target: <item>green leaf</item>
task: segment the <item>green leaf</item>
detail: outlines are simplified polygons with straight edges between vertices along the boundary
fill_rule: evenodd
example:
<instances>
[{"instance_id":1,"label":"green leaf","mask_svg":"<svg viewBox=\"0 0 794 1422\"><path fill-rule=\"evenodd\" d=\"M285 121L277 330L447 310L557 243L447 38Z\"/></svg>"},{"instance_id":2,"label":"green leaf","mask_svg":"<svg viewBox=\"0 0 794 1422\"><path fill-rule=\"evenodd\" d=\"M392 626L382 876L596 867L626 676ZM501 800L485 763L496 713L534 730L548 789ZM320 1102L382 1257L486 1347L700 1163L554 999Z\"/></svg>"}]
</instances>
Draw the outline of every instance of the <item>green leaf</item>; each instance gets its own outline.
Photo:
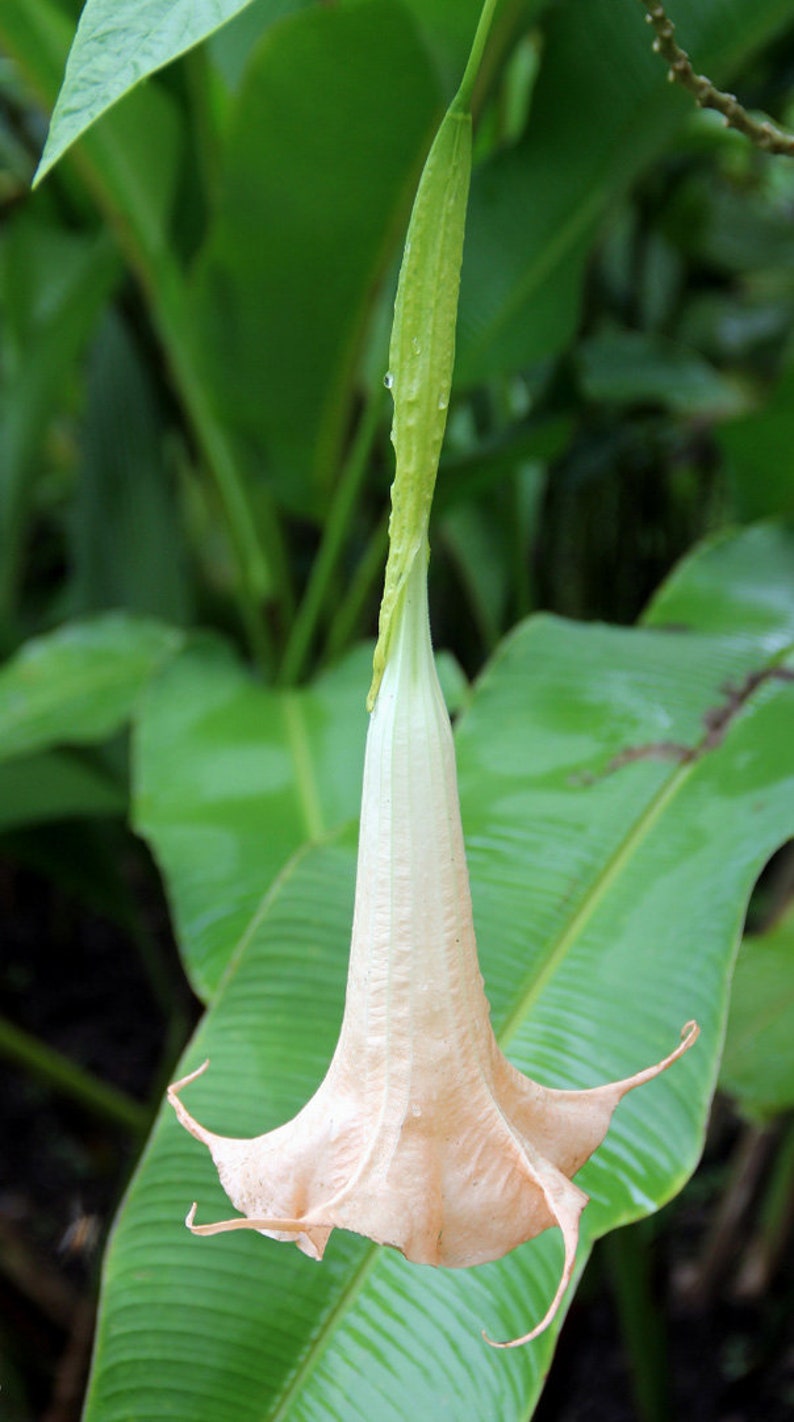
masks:
<instances>
[{"instance_id":1,"label":"green leaf","mask_svg":"<svg viewBox=\"0 0 794 1422\"><path fill-rule=\"evenodd\" d=\"M545 29L543 60L533 96L529 123L522 142L484 164L474 176L463 271L456 380L463 387L560 350L573 334L578 317L585 262L604 214L649 160L661 152L693 105L688 95L670 85L638 7L609 0L589 0L585 9L574 3L552 6ZM791 16L788 0L761 0L749 8L745 0L678 0L675 15L678 33L699 67L720 82Z\"/></svg>"},{"instance_id":2,"label":"green leaf","mask_svg":"<svg viewBox=\"0 0 794 1422\"><path fill-rule=\"evenodd\" d=\"M271 29L253 56L234 107L224 162L225 173L216 219L199 265L194 295L202 341L224 418L266 460L269 478L287 506L316 511L324 502L338 472L340 447L349 430L354 380L374 296L392 258L439 105L438 84L413 26L397 0L363 0L356 5L308 9Z\"/></svg>"},{"instance_id":3,"label":"green leaf","mask_svg":"<svg viewBox=\"0 0 794 1422\"><path fill-rule=\"evenodd\" d=\"M239 86L257 43L270 25L284 16L313 4L315 0L249 0L233 19L211 34L207 41L207 50L213 62L229 89L236 90Z\"/></svg>"},{"instance_id":4,"label":"green leaf","mask_svg":"<svg viewBox=\"0 0 794 1422\"><path fill-rule=\"evenodd\" d=\"M0 764L0 831L50 820L92 816L123 815L127 807L127 798L124 788L102 767L63 751L50 751Z\"/></svg>"},{"instance_id":5,"label":"green leaf","mask_svg":"<svg viewBox=\"0 0 794 1422\"><path fill-rule=\"evenodd\" d=\"M794 912L790 911L765 934L747 936L742 944L736 965L724 1053L720 1073L720 1086L736 1097L741 1109L749 1116L767 1117L794 1108Z\"/></svg>"},{"instance_id":6,"label":"green leaf","mask_svg":"<svg viewBox=\"0 0 794 1422\"><path fill-rule=\"evenodd\" d=\"M621 405L653 405L686 415L712 418L722 418L741 413L747 404L747 398L738 386L722 375L696 352L660 336L634 331L609 331L582 341L577 350L576 358L583 394L590 400Z\"/></svg>"},{"instance_id":7,"label":"green leaf","mask_svg":"<svg viewBox=\"0 0 794 1422\"><path fill-rule=\"evenodd\" d=\"M151 85L132 94L87 137L75 156L75 163L122 235L122 243L129 257L145 253L149 262L162 254L165 221L170 214L179 154L180 134L176 107L161 87ZM19 64L43 104L49 107L56 92L70 40L70 23L54 0L5 0L0 15L0 39Z\"/></svg>"},{"instance_id":8,"label":"green leaf","mask_svg":"<svg viewBox=\"0 0 794 1422\"><path fill-rule=\"evenodd\" d=\"M306 841L316 840L358 814L366 723L364 696L368 680L370 647L361 647L306 689L278 692L258 685L222 643L206 643L186 650L150 686L140 708L135 735L134 822L153 848L168 887L184 961L195 990L206 999L215 989L233 950L251 922L262 899L289 858Z\"/></svg>"},{"instance_id":9,"label":"green leaf","mask_svg":"<svg viewBox=\"0 0 794 1422\"><path fill-rule=\"evenodd\" d=\"M152 84L131 93L82 139L73 160L106 220L114 227L131 267L141 283L182 404L207 470L211 473L235 556L236 592L251 646L263 666L271 659L261 611L262 601L275 593L289 602L289 579L282 555L280 533L265 489L260 488L256 507L229 434L216 415L199 369L200 359L194 344L191 297L166 231L177 177L181 177L179 112L163 86ZM0 13L0 40L9 48L45 103L50 102L60 64L68 46L68 24L50 0L8 0Z\"/></svg>"},{"instance_id":10,"label":"green leaf","mask_svg":"<svg viewBox=\"0 0 794 1422\"><path fill-rule=\"evenodd\" d=\"M656 1209L680 1187L698 1160L725 1027L731 966L750 889L767 856L794 830L794 685L771 673L781 657L746 639L574 625L544 616L522 626L505 642L477 686L457 734L462 805L482 963L498 1036L516 1065L547 1084L578 1088L627 1074L671 1049L686 1018L697 1016L703 1033L695 1049L669 1073L622 1103L605 1144L578 1177L593 1199L585 1213L580 1268L596 1235ZM202 1220L230 1213L208 1157L164 1112L128 1196L110 1248L86 1422L123 1422L134 1394L136 1422L168 1416L205 1422L344 1417L345 1422L403 1422L406 1415L527 1419L540 1392L558 1325L532 1345L504 1356L487 1349L479 1335L514 1336L542 1315L558 1274L561 1250L553 1231L492 1265L447 1273L409 1265L393 1252L337 1232L320 1267L292 1248L245 1233L198 1242L180 1224L192 1199L199 1199ZM324 1075L341 1017L354 880L354 843L347 833L295 856L244 928L217 995L184 1060L185 1071L210 1056L210 1072L190 1089L189 1107L213 1129L244 1136L277 1125L299 1109ZM753 672L753 689L728 715L718 743L704 738L727 681ZM252 771L248 747L238 765L219 757L216 796ZM189 873L211 872L218 844L208 840Z\"/></svg>"},{"instance_id":11,"label":"green leaf","mask_svg":"<svg viewBox=\"0 0 794 1422\"><path fill-rule=\"evenodd\" d=\"M646 625L676 629L691 629L755 643L771 654L794 642L794 530L778 523L762 523L738 533L725 532L702 544L679 564L654 598L643 619Z\"/></svg>"},{"instance_id":12,"label":"green leaf","mask_svg":"<svg viewBox=\"0 0 794 1422\"><path fill-rule=\"evenodd\" d=\"M101 741L115 732L128 720L146 682L179 648L182 638L180 632L149 620L114 613L68 625L52 633L30 641L0 670L0 761L61 745L75 745Z\"/></svg>"},{"instance_id":13,"label":"green leaf","mask_svg":"<svg viewBox=\"0 0 794 1422\"><path fill-rule=\"evenodd\" d=\"M40 180L67 150L101 115L137 84L201 41L246 7L250 0L87 0L71 49L36 181ZM283 6L273 5L277 15Z\"/></svg>"}]
</instances>

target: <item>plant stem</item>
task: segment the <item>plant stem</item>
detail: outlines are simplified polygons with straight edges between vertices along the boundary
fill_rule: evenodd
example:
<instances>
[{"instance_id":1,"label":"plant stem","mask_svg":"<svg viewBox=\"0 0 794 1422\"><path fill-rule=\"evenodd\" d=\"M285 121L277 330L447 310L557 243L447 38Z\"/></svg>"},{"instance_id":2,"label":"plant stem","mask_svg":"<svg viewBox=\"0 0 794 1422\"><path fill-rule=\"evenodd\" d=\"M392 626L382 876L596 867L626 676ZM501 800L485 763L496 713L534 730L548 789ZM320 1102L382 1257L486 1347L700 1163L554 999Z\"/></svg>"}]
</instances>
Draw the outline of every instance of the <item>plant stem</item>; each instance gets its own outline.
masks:
<instances>
[{"instance_id":1,"label":"plant stem","mask_svg":"<svg viewBox=\"0 0 794 1422\"><path fill-rule=\"evenodd\" d=\"M326 522L319 551L315 559L307 587L292 628L278 676L279 684L290 685L298 681L303 673L326 597L329 584L336 570L349 528L351 515L364 477L382 412L383 401L378 389L369 399L338 483L329 516Z\"/></svg>"},{"instance_id":2,"label":"plant stem","mask_svg":"<svg viewBox=\"0 0 794 1422\"><path fill-rule=\"evenodd\" d=\"M675 40L675 27L659 0L640 0L647 12L646 19L653 27L656 37L652 46L669 64L668 77L671 82L677 82L690 92L701 107L710 108L722 114L727 125L736 129L765 151L779 155L794 156L794 136L784 131L770 121L754 119L737 100L735 96L717 89L707 77L696 73L687 52Z\"/></svg>"},{"instance_id":3,"label":"plant stem","mask_svg":"<svg viewBox=\"0 0 794 1422\"><path fill-rule=\"evenodd\" d=\"M94 1114L116 1125L120 1125L137 1135L145 1134L150 1124L150 1113L146 1108L121 1091L103 1082L59 1053L0 1016L0 1054L21 1066L45 1084L76 1101Z\"/></svg>"},{"instance_id":4,"label":"plant stem","mask_svg":"<svg viewBox=\"0 0 794 1422\"><path fill-rule=\"evenodd\" d=\"M385 511L372 535L346 595L335 614L322 659L323 663L334 660L351 640L357 631L364 606L382 574L384 557L388 546L388 513Z\"/></svg>"},{"instance_id":5,"label":"plant stem","mask_svg":"<svg viewBox=\"0 0 794 1422\"><path fill-rule=\"evenodd\" d=\"M484 0L483 6L464 73L452 107L461 110L466 110L470 108L474 88L493 19L500 0Z\"/></svg>"}]
</instances>

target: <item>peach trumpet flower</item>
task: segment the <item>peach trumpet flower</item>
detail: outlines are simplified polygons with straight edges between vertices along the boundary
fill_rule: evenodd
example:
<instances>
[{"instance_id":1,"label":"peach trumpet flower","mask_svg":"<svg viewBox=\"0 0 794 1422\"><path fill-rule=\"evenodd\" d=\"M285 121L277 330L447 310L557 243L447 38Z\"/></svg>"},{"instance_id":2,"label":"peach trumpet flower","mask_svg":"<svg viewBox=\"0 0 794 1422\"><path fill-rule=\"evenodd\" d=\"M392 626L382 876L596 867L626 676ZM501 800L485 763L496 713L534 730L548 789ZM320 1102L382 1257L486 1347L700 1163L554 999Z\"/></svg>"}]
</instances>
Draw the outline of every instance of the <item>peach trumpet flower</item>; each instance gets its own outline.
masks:
<instances>
[{"instance_id":1,"label":"peach trumpet flower","mask_svg":"<svg viewBox=\"0 0 794 1422\"><path fill-rule=\"evenodd\" d=\"M345 1011L337 1047L323 1083L293 1120L251 1140L217 1135L194 1120L179 1094L207 1065L168 1088L168 1098L185 1128L209 1148L226 1193L242 1217L196 1226L194 1204L186 1221L196 1235L247 1228L296 1245L319 1261L333 1228L347 1229L400 1250L408 1260L462 1268L494 1260L553 1225L562 1231L565 1254L560 1284L544 1318L524 1337L498 1347L527 1342L549 1325L562 1299L574 1267L580 1215L589 1198L571 1179L602 1141L616 1105L627 1092L660 1074L694 1042L699 1028L689 1022L678 1047L667 1058L622 1081L582 1091L547 1089L524 1076L505 1059L495 1038L478 963L460 813L451 727L435 669L428 622L426 582L427 544L423 539L404 584L382 682L372 712L366 748L355 904Z\"/></svg>"}]
</instances>

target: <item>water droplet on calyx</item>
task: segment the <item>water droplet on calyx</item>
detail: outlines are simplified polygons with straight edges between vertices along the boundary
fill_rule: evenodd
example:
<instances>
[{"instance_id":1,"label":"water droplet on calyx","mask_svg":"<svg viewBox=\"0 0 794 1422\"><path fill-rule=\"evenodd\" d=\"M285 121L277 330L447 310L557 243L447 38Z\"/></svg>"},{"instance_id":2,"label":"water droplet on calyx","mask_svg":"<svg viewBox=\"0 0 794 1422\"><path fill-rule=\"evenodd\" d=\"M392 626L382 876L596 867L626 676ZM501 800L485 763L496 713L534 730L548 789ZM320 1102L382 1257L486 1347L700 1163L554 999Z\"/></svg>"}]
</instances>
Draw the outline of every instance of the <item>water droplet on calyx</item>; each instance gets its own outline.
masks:
<instances>
[{"instance_id":1,"label":"water droplet on calyx","mask_svg":"<svg viewBox=\"0 0 794 1422\"><path fill-rule=\"evenodd\" d=\"M387 371L383 378L383 383L386 389L392 390L394 386L394 376L391 371Z\"/></svg>"}]
</instances>

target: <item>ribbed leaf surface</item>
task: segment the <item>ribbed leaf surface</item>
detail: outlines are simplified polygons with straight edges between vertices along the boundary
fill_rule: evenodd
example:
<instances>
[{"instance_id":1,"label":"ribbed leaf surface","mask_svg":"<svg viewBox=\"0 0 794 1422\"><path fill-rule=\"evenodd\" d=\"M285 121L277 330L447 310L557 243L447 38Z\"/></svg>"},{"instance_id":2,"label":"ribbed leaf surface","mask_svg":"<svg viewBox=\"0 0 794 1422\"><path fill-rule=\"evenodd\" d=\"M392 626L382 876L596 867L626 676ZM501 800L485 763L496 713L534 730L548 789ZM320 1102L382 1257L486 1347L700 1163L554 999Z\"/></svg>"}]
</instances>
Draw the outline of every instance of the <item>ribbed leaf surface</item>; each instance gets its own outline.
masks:
<instances>
[{"instance_id":1,"label":"ribbed leaf surface","mask_svg":"<svg viewBox=\"0 0 794 1422\"><path fill-rule=\"evenodd\" d=\"M679 631L610 629L538 618L516 630L487 669L458 730L460 781L482 963L498 1033L511 1059L544 1083L580 1087L632 1072L672 1048L687 1017L701 1021L702 1039L681 1063L621 1104L606 1143L577 1178L593 1198L584 1216L581 1264L594 1235L651 1211L678 1189L697 1161L724 1033L731 965L750 888L767 857L794 829L794 692L780 644ZM163 1113L130 1191L109 1251L87 1422L299 1419L404 1422L405 1417L522 1420L531 1414L553 1348L554 1331L511 1355L492 1352L479 1337L484 1325L494 1337L516 1335L540 1316L554 1286L562 1251L553 1231L495 1264L457 1273L420 1268L353 1236L334 1235L322 1266L292 1247L245 1233L198 1241L180 1223L194 1197L204 1221L231 1213L206 1152ZM324 1074L341 1016L354 881L354 841L346 834L296 854L252 917L184 1064L185 1071L210 1055L211 1070L189 1090L190 1109L211 1128L233 1135L253 1134L284 1121L299 1108ZM741 697L725 695L726 682L747 688Z\"/></svg>"},{"instance_id":2,"label":"ribbed leaf surface","mask_svg":"<svg viewBox=\"0 0 794 1422\"><path fill-rule=\"evenodd\" d=\"M108 613L78 622L28 642L0 671L0 760L31 753L61 744L82 744L102 740L117 731L128 718L147 681L180 647L184 635L178 630L149 619L130 617L122 613Z\"/></svg>"},{"instance_id":3,"label":"ribbed leaf surface","mask_svg":"<svg viewBox=\"0 0 794 1422\"><path fill-rule=\"evenodd\" d=\"M358 815L366 719L364 698L371 667L371 648L360 648L306 690L276 691L260 686L222 644L207 642L186 650L152 685L141 709L136 736L134 813L137 828L149 839L163 871L176 919L184 963L197 992L206 998L215 990L234 944L244 936L276 874L299 847Z\"/></svg>"}]
</instances>

